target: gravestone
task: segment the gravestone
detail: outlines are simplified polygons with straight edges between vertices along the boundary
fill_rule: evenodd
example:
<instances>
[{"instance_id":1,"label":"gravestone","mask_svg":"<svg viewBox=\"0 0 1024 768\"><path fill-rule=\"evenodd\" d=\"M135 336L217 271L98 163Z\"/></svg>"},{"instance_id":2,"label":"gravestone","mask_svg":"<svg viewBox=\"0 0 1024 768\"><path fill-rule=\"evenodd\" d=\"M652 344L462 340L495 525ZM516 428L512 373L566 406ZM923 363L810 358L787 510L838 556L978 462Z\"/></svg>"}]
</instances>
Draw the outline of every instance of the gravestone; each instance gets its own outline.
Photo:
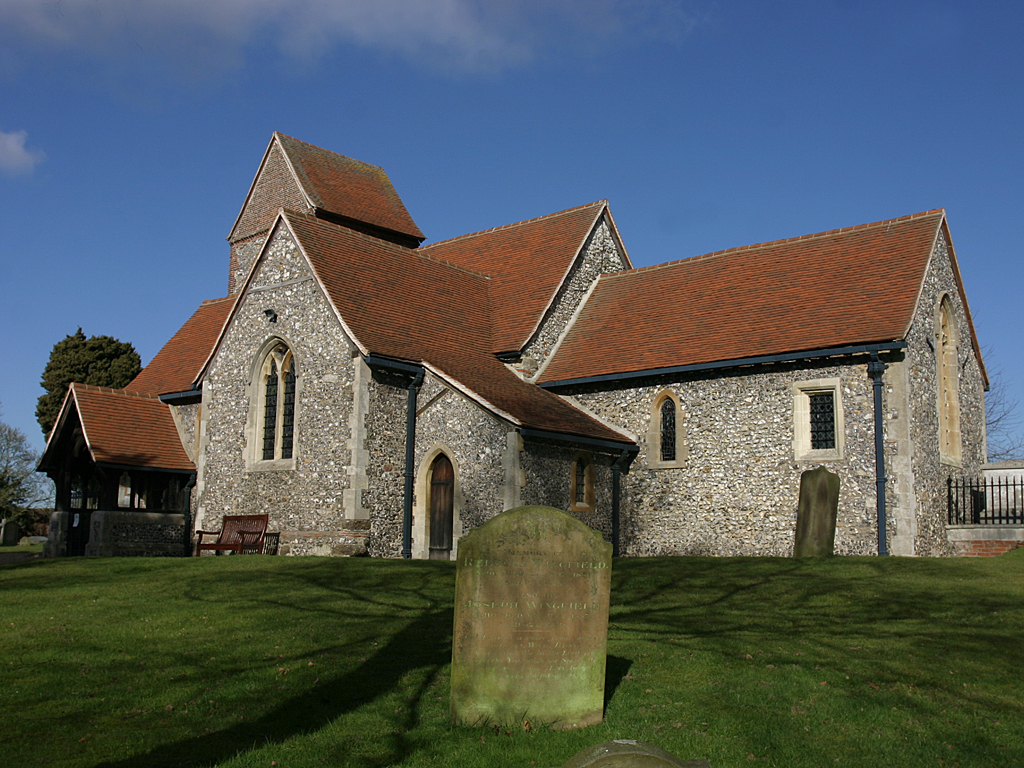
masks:
<instances>
[{"instance_id":1,"label":"gravestone","mask_svg":"<svg viewBox=\"0 0 1024 768\"><path fill-rule=\"evenodd\" d=\"M599 533L563 511L543 506L526 506L501 513L459 541L456 580L450 714L452 723L467 725L492 725L530 722L533 727L571 728L599 723L603 716L606 650L612 548Z\"/></svg>"},{"instance_id":2,"label":"gravestone","mask_svg":"<svg viewBox=\"0 0 1024 768\"><path fill-rule=\"evenodd\" d=\"M704 759L696 759L682 760L656 745L634 740L623 739L601 743L582 751L563 764L562 768L711 768L710 762Z\"/></svg>"},{"instance_id":3,"label":"gravestone","mask_svg":"<svg viewBox=\"0 0 1024 768\"><path fill-rule=\"evenodd\" d=\"M803 472L801 477L794 550L794 557L825 557L833 555L840 486L840 479L838 475L829 471L823 465L815 469Z\"/></svg>"}]
</instances>

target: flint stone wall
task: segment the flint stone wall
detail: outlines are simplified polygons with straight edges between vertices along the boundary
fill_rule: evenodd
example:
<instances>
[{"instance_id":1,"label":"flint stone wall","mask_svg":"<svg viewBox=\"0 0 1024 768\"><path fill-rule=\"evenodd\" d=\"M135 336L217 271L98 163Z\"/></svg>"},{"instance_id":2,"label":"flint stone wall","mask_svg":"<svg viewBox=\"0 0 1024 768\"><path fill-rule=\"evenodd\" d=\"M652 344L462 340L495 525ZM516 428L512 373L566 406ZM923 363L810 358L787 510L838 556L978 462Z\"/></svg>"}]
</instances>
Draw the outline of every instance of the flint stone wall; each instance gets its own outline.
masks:
<instances>
[{"instance_id":1,"label":"flint stone wall","mask_svg":"<svg viewBox=\"0 0 1024 768\"><path fill-rule=\"evenodd\" d=\"M842 485L836 532L836 554L873 554L877 549L874 466L874 421L872 384L864 364L824 364L779 366L741 375L701 374L642 380L633 386L599 390L578 387L569 392L594 413L639 435L640 453L622 480L623 494L620 509L620 552L629 555L762 555L785 556L792 554L801 472L819 464L840 475ZM843 459L820 462L797 461L793 447L793 383L821 378L839 378L845 427ZM667 387L677 395L686 427L686 459L681 467L651 469L646 441L654 401ZM892 441L886 441L887 464L897 449ZM887 489L887 505L896 504L891 487Z\"/></svg>"},{"instance_id":2,"label":"flint stone wall","mask_svg":"<svg viewBox=\"0 0 1024 768\"><path fill-rule=\"evenodd\" d=\"M507 458L508 426L428 374L418 392L414 476L413 523L413 553L425 553L426 518L428 514L429 494L426 475L439 452L445 453L452 462L455 473L453 559L459 537L503 511L509 473L506 466ZM371 519L370 553L375 556L400 558L402 543L406 413L409 378L375 370L369 384L369 417L367 421L367 488L362 497Z\"/></svg>"},{"instance_id":3,"label":"flint stone wall","mask_svg":"<svg viewBox=\"0 0 1024 768\"><path fill-rule=\"evenodd\" d=\"M362 503L370 518L369 554L375 557L401 557L404 480L406 410L408 377L375 370L365 378L368 408L365 423L365 440L366 460L365 465L366 489L361 493Z\"/></svg>"},{"instance_id":4,"label":"flint stone wall","mask_svg":"<svg viewBox=\"0 0 1024 768\"><path fill-rule=\"evenodd\" d=\"M271 150L240 216L231 246L231 253L229 269L229 295L239 290L261 248L278 209L283 207L298 211L308 211L308 204L295 182L283 154L275 144Z\"/></svg>"},{"instance_id":5,"label":"flint stone wall","mask_svg":"<svg viewBox=\"0 0 1024 768\"><path fill-rule=\"evenodd\" d=\"M606 541L611 541L612 477L611 464L614 458L598 453L581 451L577 448L560 443L537 440L525 441L521 459L524 482L522 497L522 505L550 506L567 512L580 520L591 528L600 532ZM594 468L595 475L594 480L595 502L591 511L573 511L571 495L574 465L579 453L588 453Z\"/></svg>"},{"instance_id":6,"label":"flint stone wall","mask_svg":"<svg viewBox=\"0 0 1024 768\"><path fill-rule=\"evenodd\" d=\"M136 511L108 511L98 510L91 513L90 520L90 537L83 553L87 556L109 556L178 557L184 554L185 515L178 513L151 513Z\"/></svg>"},{"instance_id":7,"label":"flint stone wall","mask_svg":"<svg viewBox=\"0 0 1024 768\"><path fill-rule=\"evenodd\" d=\"M275 234L263 263L225 337L204 384L204 409L201 431L203 455L200 465L200 494L197 528L216 529L223 514L270 513L269 530L282 531L282 554L324 553L324 540L341 546L353 528L343 504L353 473L350 439L354 372L353 351L289 233L282 229ZM297 381L294 460L271 466L256 460L259 436L255 434L257 387L253 381L259 355L275 337L284 340L295 354ZM263 311L269 308L277 311L277 321L270 324Z\"/></svg>"},{"instance_id":8,"label":"flint stone wall","mask_svg":"<svg viewBox=\"0 0 1024 768\"><path fill-rule=\"evenodd\" d=\"M914 555L945 556L956 554L956 550L947 537L947 481L950 476L976 480L986 459L984 389L979 362L975 354L962 298L957 289L950 256L950 247L944 233L936 243L907 342L908 388L912 420L910 432L913 449L913 491L917 501L915 548ZM961 446L960 466L940 461L937 348L937 309L944 294L950 296L957 323Z\"/></svg>"},{"instance_id":9,"label":"flint stone wall","mask_svg":"<svg viewBox=\"0 0 1024 768\"><path fill-rule=\"evenodd\" d=\"M540 367L545 363L591 287L602 274L617 272L626 268L626 262L613 237L606 218L602 218L583 250L582 256L571 269L569 277L563 284L537 334L524 350L521 361L512 367L522 377L530 378L536 375Z\"/></svg>"},{"instance_id":10,"label":"flint stone wall","mask_svg":"<svg viewBox=\"0 0 1024 768\"><path fill-rule=\"evenodd\" d=\"M427 474L439 451L443 451L452 462L455 472L454 548L451 557L455 559L459 537L489 520L504 510L503 500L506 477L504 462L509 427L461 395L428 375L419 394L415 456L416 495L414 499L414 523L429 517L429 489L427 485ZM414 524L414 531L427 528Z\"/></svg>"}]
</instances>

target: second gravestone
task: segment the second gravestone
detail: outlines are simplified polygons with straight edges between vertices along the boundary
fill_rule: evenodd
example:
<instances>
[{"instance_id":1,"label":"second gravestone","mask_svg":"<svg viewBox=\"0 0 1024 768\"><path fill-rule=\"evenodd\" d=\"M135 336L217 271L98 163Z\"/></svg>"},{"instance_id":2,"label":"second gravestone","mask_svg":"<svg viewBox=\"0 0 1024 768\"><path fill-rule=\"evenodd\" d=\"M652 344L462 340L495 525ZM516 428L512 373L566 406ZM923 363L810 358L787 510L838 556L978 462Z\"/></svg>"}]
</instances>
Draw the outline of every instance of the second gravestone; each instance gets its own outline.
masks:
<instances>
[{"instance_id":1,"label":"second gravestone","mask_svg":"<svg viewBox=\"0 0 1024 768\"><path fill-rule=\"evenodd\" d=\"M566 513L551 507L529 506L503 512L459 541L456 582L451 689L451 721L463 725L488 725L530 722L533 727L569 728L599 723L603 716L605 669L612 547L599 533Z\"/></svg>"}]
</instances>

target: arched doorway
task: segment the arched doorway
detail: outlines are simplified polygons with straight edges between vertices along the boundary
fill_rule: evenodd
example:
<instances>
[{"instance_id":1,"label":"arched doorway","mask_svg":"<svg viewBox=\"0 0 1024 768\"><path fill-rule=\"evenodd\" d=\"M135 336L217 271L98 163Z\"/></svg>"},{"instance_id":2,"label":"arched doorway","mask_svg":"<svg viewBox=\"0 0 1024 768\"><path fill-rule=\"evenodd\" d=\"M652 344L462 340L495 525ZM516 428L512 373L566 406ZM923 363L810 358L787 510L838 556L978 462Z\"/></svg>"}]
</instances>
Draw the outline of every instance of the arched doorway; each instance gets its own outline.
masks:
<instances>
[{"instance_id":1,"label":"arched doorway","mask_svg":"<svg viewBox=\"0 0 1024 768\"><path fill-rule=\"evenodd\" d=\"M449 560L453 544L454 473L453 465L446 455L441 453L434 460L431 466L429 502L429 559Z\"/></svg>"}]
</instances>

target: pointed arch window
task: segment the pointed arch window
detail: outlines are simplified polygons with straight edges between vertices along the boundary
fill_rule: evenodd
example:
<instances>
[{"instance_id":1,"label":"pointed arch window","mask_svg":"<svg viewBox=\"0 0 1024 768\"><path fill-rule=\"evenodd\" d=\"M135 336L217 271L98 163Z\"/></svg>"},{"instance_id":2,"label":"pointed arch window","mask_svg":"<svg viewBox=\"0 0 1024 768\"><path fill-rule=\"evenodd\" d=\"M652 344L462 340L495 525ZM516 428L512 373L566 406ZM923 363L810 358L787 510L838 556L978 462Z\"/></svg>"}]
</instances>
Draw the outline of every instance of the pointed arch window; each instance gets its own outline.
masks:
<instances>
[{"instance_id":1,"label":"pointed arch window","mask_svg":"<svg viewBox=\"0 0 1024 768\"><path fill-rule=\"evenodd\" d=\"M661 461L670 462L676 460L676 409L674 401L670 398L664 398L660 410L660 425L659 448Z\"/></svg>"},{"instance_id":2,"label":"pointed arch window","mask_svg":"<svg viewBox=\"0 0 1024 768\"><path fill-rule=\"evenodd\" d=\"M937 347L936 351L937 365L940 459L958 465L961 458L961 442L959 396L958 331L954 309L950 299L947 294L940 302L937 324Z\"/></svg>"},{"instance_id":3,"label":"pointed arch window","mask_svg":"<svg viewBox=\"0 0 1024 768\"><path fill-rule=\"evenodd\" d=\"M595 471L591 456L585 453L580 453L573 463L571 479L570 500L570 509L574 512L593 512L596 503L595 482Z\"/></svg>"},{"instance_id":4,"label":"pointed arch window","mask_svg":"<svg viewBox=\"0 0 1024 768\"><path fill-rule=\"evenodd\" d=\"M677 468L685 466L687 451L682 407L678 397L672 389L667 388L656 395L653 401L647 438L647 466L652 469Z\"/></svg>"},{"instance_id":5,"label":"pointed arch window","mask_svg":"<svg viewBox=\"0 0 1024 768\"><path fill-rule=\"evenodd\" d=\"M265 461L281 459L290 460L294 455L297 380L294 356L287 346L282 343L272 348L266 356L259 375L260 401L258 434L259 458Z\"/></svg>"}]
</instances>

